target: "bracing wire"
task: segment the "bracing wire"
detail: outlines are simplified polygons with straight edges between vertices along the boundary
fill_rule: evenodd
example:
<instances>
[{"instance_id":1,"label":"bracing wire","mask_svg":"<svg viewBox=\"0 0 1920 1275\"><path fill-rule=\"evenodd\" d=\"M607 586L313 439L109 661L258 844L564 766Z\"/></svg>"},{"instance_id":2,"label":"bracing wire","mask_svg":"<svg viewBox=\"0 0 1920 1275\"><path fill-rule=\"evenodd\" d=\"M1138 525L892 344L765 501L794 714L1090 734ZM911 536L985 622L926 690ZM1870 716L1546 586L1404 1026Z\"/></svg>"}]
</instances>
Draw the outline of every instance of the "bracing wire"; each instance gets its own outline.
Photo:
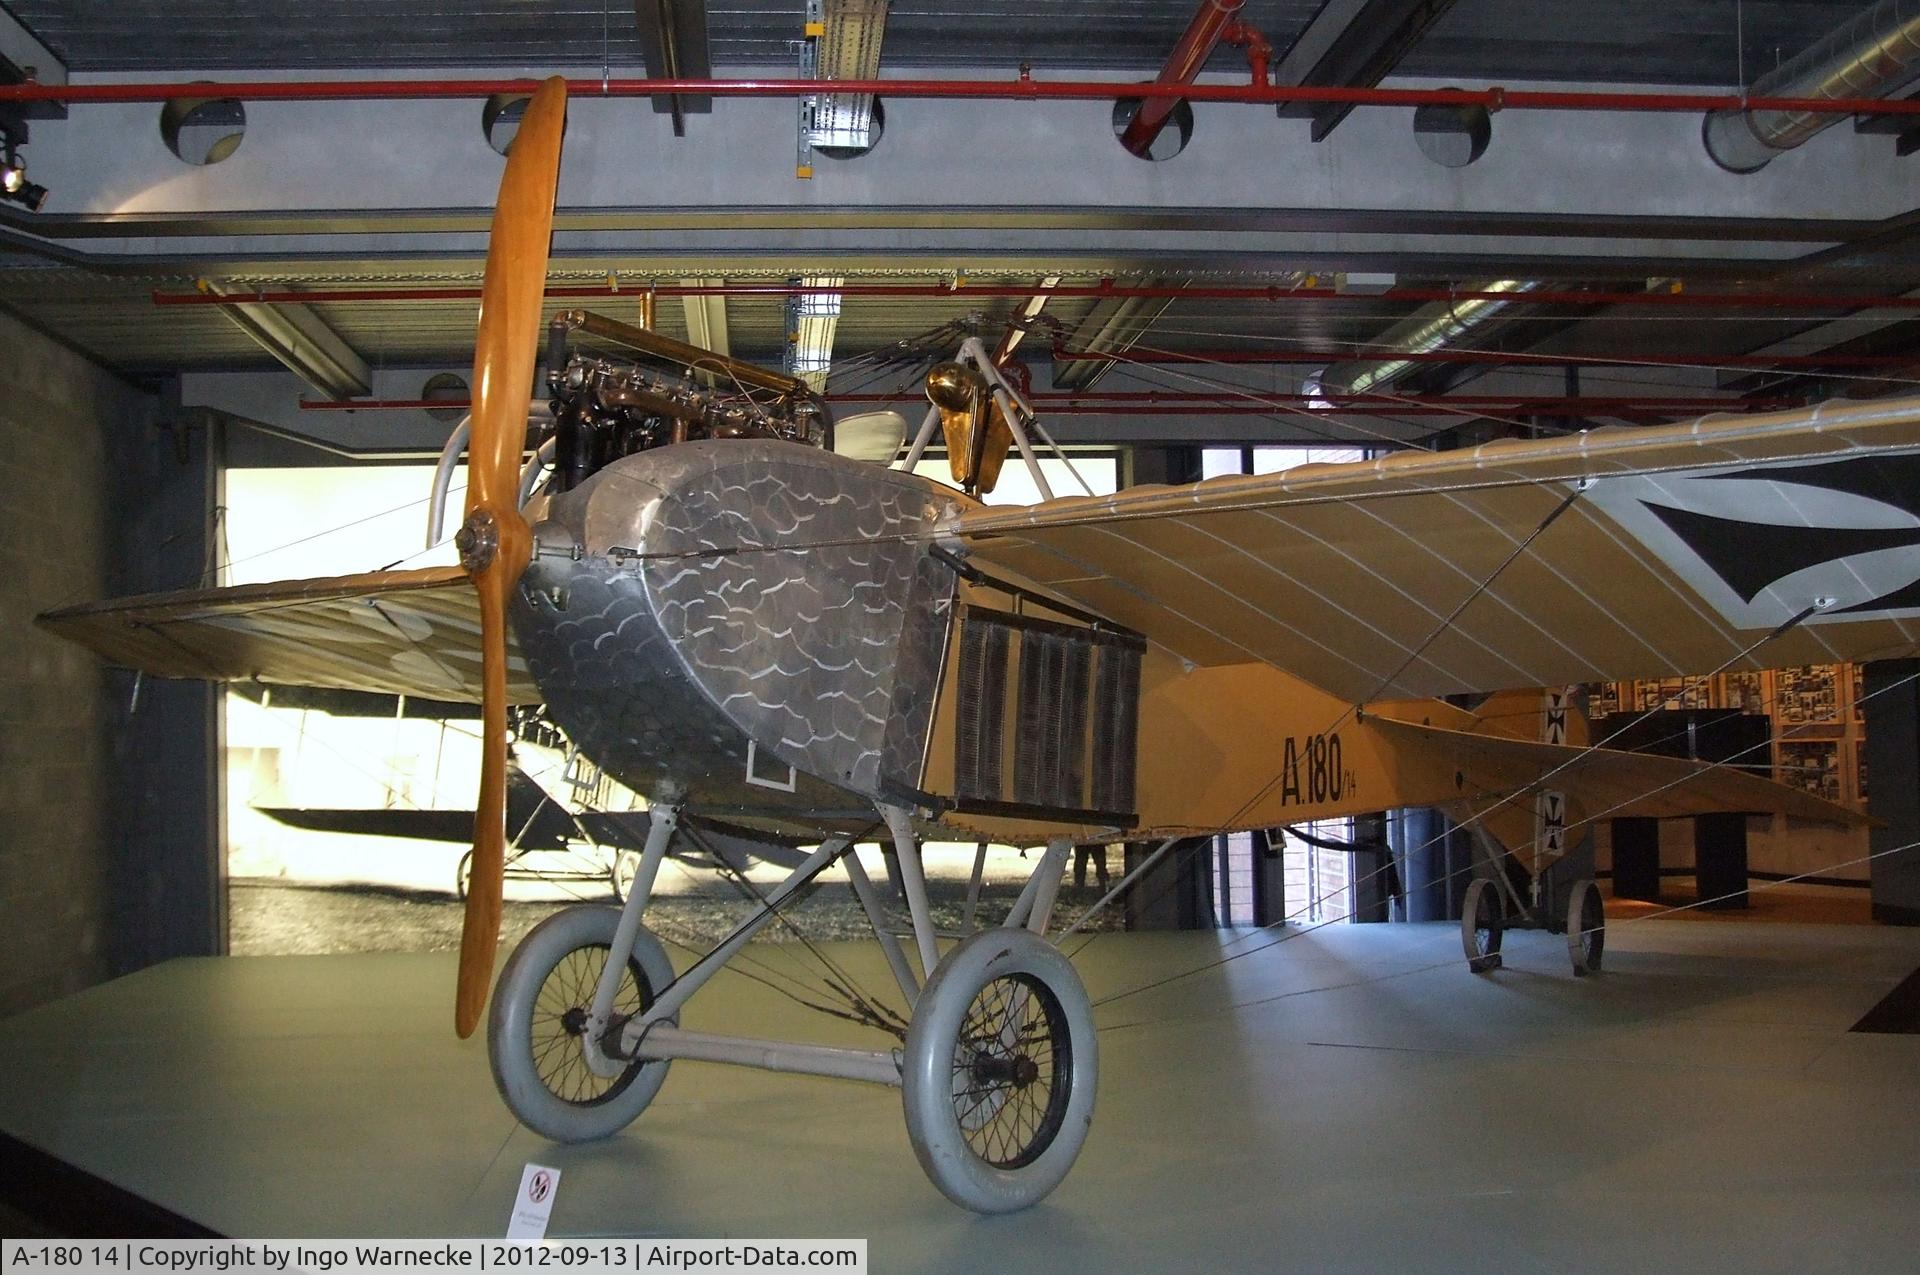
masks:
<instances>
[{"instance_id":1,"label":"bracing wire","mask_svg":"<svg viewBox=\"0 0 1920 1275\"><path fill-rule=\"evenodd\" d=\"M1292 930L1268 942L1154 981L1109 995L1096 1003L1102 1005L1192 977L1246 956L1267 950L1330 924L1347 919L1349 913L1313 924L1304 929ZM1471 828L1499 809L1516 799L1538 789L1546 781L1544 777L1508 791L1498 805L1480 811L1470 818L1410 849L1408 855L1417 854L1433 846L1455 829ZM1699 778L1715 769L1730 767L1732 759L1710 764L1701 770L1653 788L1588 817L1584 822L1593 823L1616 810L1625 808ZM1250 933L1239 935L1223 944L1223 948L1230 948L1287 925L1305 915L1308 909L1304 907ZM1387 873L1391 866L1390 862L1338 888L1334 893L1352 893ZM1913 674L1895 681L1869 694L1861 703L1920 679L1920 674ZM1438 878L1439 883L1446 883L1476 870L1474 865L1470 864ZM1590 744L1581 750L1581 758L1606 745L1604 740L1598 743ZM1804 875L1813 877L1851 864L1839 864L1826 867ZM1509 849L1511 854L1530 848L1533 843ZM1914 848L1910 846L1898 848L1902 850ZM1487 793L1479 795L1490 796L1495 794ZM1075 951L1083 950L1086 944Z\"/></svg>"},{"instance_id":2,"label":"bracing wire","mask_svg":"<svg viewBox=\"0 0 1920 1275\"><path fill-rule=\"evenodd\" d=\"M1517 544L1512 552L1470 591L1465 600L1439 624L1432 635L1404 661L1400 668L1382 684L1381 691L1390 686L1432 641L1451 627L1468 604L1481 595L1536 542L1539 536L1570 507L1583 490L1577 485L1562 502L1542 520L1528 536ZM1545 774L1503 796L1492 805L1478 811L1460 827L1473 827L1526 796L1543 790L1551 780L1613 741L1626 729L1624 725L1605 737L1589 743L1573 757L1559 764ZM1757 650L1797 627L1818 612L1818 607L1810 606L1727 658L1718 668L1690 679L1689 684L1698 684L1750 658ZM1240 952L1177 975L1170 976L1106 998L1111 1000L1179 980L1218 966L1249 953ZM1235 826L1283 779L1283 773L1277 771L1271 780L1250 797L1222 826ZM1329 733L1359 708L1349 705L1322 734ZM1437 841L1437 837L1414 849L1416 853ZM1390 860L1368 878L1386 872Z\"/></svg>"}]
</instances>

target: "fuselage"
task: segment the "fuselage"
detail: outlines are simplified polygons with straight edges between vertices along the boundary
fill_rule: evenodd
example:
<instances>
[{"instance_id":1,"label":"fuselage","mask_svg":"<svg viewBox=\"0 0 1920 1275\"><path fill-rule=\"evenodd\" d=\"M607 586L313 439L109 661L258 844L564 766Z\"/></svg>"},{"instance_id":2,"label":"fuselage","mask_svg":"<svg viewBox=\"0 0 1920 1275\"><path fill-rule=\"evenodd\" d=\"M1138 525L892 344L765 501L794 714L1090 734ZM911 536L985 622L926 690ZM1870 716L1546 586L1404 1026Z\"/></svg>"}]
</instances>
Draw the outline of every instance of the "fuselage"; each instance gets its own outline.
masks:
<instances>
[{"instance_id":1,"label":"fuselage","mask_svg":"<svg viewBox=\"0 0 1920 1275\"><path fill-rule=\"evenodd\" d=\"M1459 727L1467 715L1438 701L1373 706L1364 714L1268 665L1195 668L1143 639L1129 645L1047 608L1017 582L970 577L940 532L973 502L920 477L799 445L763 440L711 440L662 447L617 460L576 488L533 508L537 548L512 610L518 641L555 721L595 765L647 798L742 822L819 831L869 823L878 800L915 808L953 834L1023 842L1057 834L1115 838L1268 826L1457 796L1452 764L1371 727L1370 713Z\"/></svg>"}]
</instances>

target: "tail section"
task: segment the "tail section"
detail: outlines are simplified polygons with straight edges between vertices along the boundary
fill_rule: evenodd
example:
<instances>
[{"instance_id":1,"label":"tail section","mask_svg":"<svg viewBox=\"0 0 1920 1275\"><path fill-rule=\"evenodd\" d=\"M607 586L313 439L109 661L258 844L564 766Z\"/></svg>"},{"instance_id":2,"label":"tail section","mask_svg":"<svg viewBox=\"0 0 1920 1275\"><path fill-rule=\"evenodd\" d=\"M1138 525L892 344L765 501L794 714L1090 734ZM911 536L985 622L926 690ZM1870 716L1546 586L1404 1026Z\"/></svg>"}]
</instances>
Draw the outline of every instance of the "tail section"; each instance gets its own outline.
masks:
<instances>
[{"instance_id":1,"label":"tail section","mask_svg":"<svg viewBox=\"0 0 1920 1275\"><path fill-rule=\"evenodd\" d=\"M1539 790L1487 810L1482 817L1483 827L1502 845L1513 851L1536 879L1578 839L1569 834L1582 831L1594 813L1568 781L1567 774L1551 775L1561 761L1542 772L1553 776ZM1583 687L1554 688L1497 692L1476 708L1471 732L1493 738L1536 743L1557 749L1584 750L1592 740Z\"/></svg>"},{"instance_id":2,"label":"tail section","mask_svg":"<svg viewBox=\"0 0 1920 1275\"><path fill-rule=\"evenodd\" d=\"M1458 797L1451 803L1459 820L1475 819L1536 875L1577 842L1592 822L1619 817L1681 817L1709 813L1781 813L1801 820L1853 827L1869 821L1857 811L1751 773L1710 763L1591 746L1591 735L1577 694L1535 691L1496 694L1451 728L1376 717L1371 724L1404 747L1445 761L1457 777Z\"/></svg>"},{"instance_id":3,"label":"tail section","mask_svg":"<svg viewBox=\"0 0 1920 1275\"><path fill-rule=\"evenodd\" d=\"M1473 711L1472 733L1504 738L1583 747L1591 741L1591 730L1586 716L1584 688L1573 686L1547 689L1503 691L1489 696Z\"/></svg>"}]
</instances>

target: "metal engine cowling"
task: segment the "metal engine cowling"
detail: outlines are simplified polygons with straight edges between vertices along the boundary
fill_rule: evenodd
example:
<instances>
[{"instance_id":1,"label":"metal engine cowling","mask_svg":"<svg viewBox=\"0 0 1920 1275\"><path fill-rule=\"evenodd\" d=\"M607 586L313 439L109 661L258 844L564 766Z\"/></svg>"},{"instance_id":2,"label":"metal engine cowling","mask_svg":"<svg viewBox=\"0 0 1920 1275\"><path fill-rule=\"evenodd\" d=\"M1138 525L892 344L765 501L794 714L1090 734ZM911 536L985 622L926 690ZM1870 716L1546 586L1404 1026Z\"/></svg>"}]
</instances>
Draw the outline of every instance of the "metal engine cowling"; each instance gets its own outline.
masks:
<instances>
[{"instance_id":1,"label":"metal engine cowling","mask_svg":"<svg viewBox=\"0 0 1920 1275\"><path fill-rule=\"evenodd\" d=\"M549 505L513 614L521 648L556 721L592 760L638 791L713 807L823 810L918 788L952 610L954 574L930 554L932 529L952 503L927 481L799 445L764 440L710 440L660 448L618 460Z\"/></svg>"}]
</instances>

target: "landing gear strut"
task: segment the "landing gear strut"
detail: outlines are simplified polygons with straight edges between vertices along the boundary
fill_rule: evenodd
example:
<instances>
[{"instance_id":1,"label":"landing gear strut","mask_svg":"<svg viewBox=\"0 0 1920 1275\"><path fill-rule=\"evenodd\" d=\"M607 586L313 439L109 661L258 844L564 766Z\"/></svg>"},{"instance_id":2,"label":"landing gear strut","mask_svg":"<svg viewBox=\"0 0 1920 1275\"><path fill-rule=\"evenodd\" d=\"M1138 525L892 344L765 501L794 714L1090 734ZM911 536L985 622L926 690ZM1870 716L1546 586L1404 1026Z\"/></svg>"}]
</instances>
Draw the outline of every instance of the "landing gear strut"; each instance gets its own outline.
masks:
<instances>
[{"instance_id":1,"label":"landing gear strut","mask_svg":"<svg viewBox=\"0 0 1920 1275\"><path fill-rule=\"evenodd\" d=\"M1004 1213L1028 1207L1048 1195L1068 1173L1088 1133L1097 1085L1097 1043L1089 998L1069 960L1044 936L1072 847L1064 839L1050 842L1003 926L974 934L943 954L933 925L919 847L909 811L883 805L912 922L911 949L900 943L847 837L825 841L715 948L677 976L659 943L640 923L679 814L657 806L622 909L582 906L561 911L530 933L506 964L489 1020L489 1050L497 1086L510 1109L531 1129L564 1143L610 1136L642 1113L662 1084L670 1059L688 1058L900 1086L909 1141L929 1178L951 1201L979 1213ZM679 1027L679 1010L780 908L834 862L842 862L910 1009L903 1049L864 1050L696 1032Z\"/></svg>"},{"instance_id":2,"label":"landing gear strut","mask_svg":"<svg viewBox=\"0 0 1920 1275\"><path fill-rule=\"evenodd\" d=\"M1606 925L1602 896L1592 878L1576 879L1570 890L1565 915L1553 915L1547 902L1533 903L1517 888L1508 872L1509 858L1485 833L1476 828L1475 843L1484 855L1478 866L1484 872L1470 883L1462 905L1461 938L1469 968L1476 973L1486 973L1502 967L1500 950L1504 932L1511 929L1538 929L1565 934L1570 962L1576 978L1599 972L1601 967Z\"/></svg>"}]
</instances>

